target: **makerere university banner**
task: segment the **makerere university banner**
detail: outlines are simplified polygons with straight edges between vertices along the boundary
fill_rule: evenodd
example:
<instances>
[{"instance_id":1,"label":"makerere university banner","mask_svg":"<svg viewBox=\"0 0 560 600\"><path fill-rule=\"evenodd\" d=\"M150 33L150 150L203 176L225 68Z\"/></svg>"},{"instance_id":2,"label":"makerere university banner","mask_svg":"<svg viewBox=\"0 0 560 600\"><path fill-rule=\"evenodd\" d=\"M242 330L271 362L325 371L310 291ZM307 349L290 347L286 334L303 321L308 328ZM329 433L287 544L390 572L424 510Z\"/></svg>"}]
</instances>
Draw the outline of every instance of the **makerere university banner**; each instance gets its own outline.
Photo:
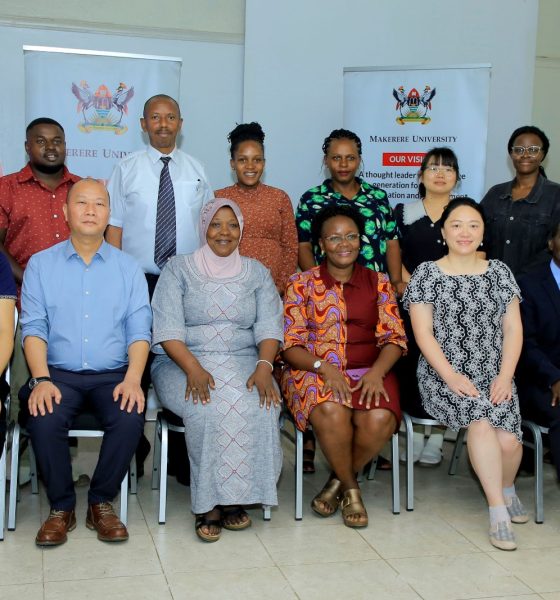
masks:
<instances>
[{"instance_id":1,"label":"makerere university banner","mask_svg":"<svg viewBox=\"0 0 560 600\"><path fill-rule=\"evenodd\" d=\"M179 98L181 62L180 58L55 48L24 46L26 98L26 124L38 117L50 117L61 123L65 130L67 159L66 163L70 171L83 177L87 176L107 180L116 161L133 151L141 149L147 142L142 133L139 121L145 100L160 92L175 98Z\"/></svg>"},{"instance_id":2,"label":"makerere university banner","mask_svg":"<svg viewBox=\"0 0 560 600\"><path fill-rule=\"evenodd\" d=\"M461 176L453 194L470 196L479 201L484 192L490 64L453 67L344 68L344 127L353 131L362 139L363 167L359 176L385 190L393 206L400 202L406 203L417 199L417 175L424 154L433 147L445 146L450 148L457 154Z\"/></svg>"}]
</instances>

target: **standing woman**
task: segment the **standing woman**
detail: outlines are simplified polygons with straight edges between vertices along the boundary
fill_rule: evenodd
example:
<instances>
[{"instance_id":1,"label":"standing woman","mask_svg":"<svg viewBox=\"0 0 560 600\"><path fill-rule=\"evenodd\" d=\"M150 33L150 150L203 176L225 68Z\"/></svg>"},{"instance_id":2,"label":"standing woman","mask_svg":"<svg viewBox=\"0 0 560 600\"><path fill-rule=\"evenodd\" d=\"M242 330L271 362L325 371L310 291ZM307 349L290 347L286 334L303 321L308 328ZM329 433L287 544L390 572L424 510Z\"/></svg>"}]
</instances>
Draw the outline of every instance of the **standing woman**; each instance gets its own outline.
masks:
<instances>
[{"instance_id":1,"label":"standing woman","mask_svg":"<svg viewBox=\"0 0 560 600\"><path fill-rule=\"evenodd\" d=\"M442 236L448 248L448 254L439 260L422 263L413 274L403 298L405 308L409 310L416 341L422 353L417 371L422 402L428 413L452 429L468 428L467 444L470 460L479 479L489 504L491 545L503 550L514 550L516 545L511 523L526 523L528 516L515 491L514 481L522 455L519 403L513 377L522 346L522 331L519 306L520 292L511 272L500 260L483 260L477 253L484 234L484 215L480 206L471 198L456 198L449 203L441 217Z\"/></svg>"},{"instance_id":2,"label":"standing woman","mask_svg":"<svg viewBox=\"0 0 560 600\"><path fill-rule=\"evenodd\" d=\"M244 231L240 246L240 254L259 260L270 270L277 289L282 297L288 279L297 269L297 235L292 204L288 195L282 190L264 184L260 181L265 167L264 144L265 135L259 123L239 124L227 137L230 143L231 167L236 174L237 184L216 191L215 197L233 199L241 209L244 219Z\"/></svg>"},{"instance_id":3,"label":"standing woman","mask_svg":"<svg viewBox=\"0 0 560 600\"><path fill-rule=\"evenodd\" d=\"M487 257L499 259L508 265L516 277L534 267L546 264L549 260L547 237L551 224L560 220L560 185L548 180L541 164L548 152L550 144L544 132L533 126L523 126L513 132L508 142L507 149L516 173L514 180L496 185L489 190L481 202L487 219L487 228L484 245Z\"/></svg>"},{"instance_id":4,"label":"standing woman","mask_svg":"<svg viewBox=\"0 0 560 600\"><path fill-rule=\"evenodd\" d=\"M353 132L342 128L332 131L325 139L322 147L323 153L323 164L331 175L322 184L307 191L301 197L296 212L296 221L299 244L298 259L300 270L306 271L321 263L324 256L320 246L312 240L312 223L315 216L324 208L330 205L349 206L357 210L365 221L365 230L362 236L358 263L374 271L387 273L397 295L402 295L405 285L402 280L400 247L398 237L398 228L386 192L356 176L361 163L362 148L361 139ZM304 437L304 473L311 473L315 471L314 464L315 442L312 431L307 430ZM391 468L386 461L384 468Z\"/></svg>"},{"instance_id":5,"label":"standing woman","mask_svg":"<svg viewBox=\"0 0 560 600\"><path fill-rule=\"evenodd\" d=\"M402 279L407 285L413 272L422 262L439 260L445 253L441 230L441 216L460 177L458 161L456 155L450 148L437 147L428 151L424 157L419 172L419 200L406 204L397 204L394 211L401 237L400 241L402 256ZM405 325L408 341L408 353L396 366L401 388L402 408L411 415L419 418L428 417L421 406L416 375L416 369L421 352L414 340L408 315L404 310L402 316ZM432 433L424 445L424 427L414 432L414 462L419 461L421 466L438 466L442 459L443 430L432 428Z\"/></svg>"}]
</instances>

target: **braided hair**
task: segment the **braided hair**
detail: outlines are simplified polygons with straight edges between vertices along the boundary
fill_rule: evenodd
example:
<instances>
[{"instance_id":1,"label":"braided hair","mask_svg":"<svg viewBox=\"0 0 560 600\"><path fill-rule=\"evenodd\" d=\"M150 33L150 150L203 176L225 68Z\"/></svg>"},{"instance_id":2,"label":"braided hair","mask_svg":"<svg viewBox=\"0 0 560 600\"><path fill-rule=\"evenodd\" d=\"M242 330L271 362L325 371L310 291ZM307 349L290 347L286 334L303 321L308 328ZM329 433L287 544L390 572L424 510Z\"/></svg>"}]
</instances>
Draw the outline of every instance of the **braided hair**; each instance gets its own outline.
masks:
<instances>
[{"instance_id":1,"label":"braided hair","mask_svg":"<svg viewBox=\"0 0 560 600\"><path fill-rule=\"evenodd\" d=\"M259 143L264 148L264 141L265 135L261 125L257 122L252 122L250 123L245 123L239 124L229 133L227 138L230 143L230 153L232 160L240 144L246 141L253 141Z\"/></svg>"},{"instance_id":2,"label":"braided hair","mask_svg":"<svg viewBox=\"0 0 560 600\"><path fill-rule=\"evenodd\" d=\"M360 138L353 132L349 130L343 129L334 130L326 137L322 146L322 149L325 156L327 155L330 144L333 140L347 139L356 142L358 153L361 157L362 151L362 144Z\"/></svg>"}]
</instances>

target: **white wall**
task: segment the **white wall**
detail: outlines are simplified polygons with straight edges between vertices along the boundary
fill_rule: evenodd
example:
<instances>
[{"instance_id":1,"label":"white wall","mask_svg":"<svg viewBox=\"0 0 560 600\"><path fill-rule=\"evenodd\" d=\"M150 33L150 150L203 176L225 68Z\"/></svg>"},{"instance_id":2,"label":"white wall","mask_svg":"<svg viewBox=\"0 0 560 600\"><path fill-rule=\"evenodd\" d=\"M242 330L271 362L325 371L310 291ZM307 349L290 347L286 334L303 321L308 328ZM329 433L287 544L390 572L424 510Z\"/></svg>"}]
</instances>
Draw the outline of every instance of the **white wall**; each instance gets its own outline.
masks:
<instances>
[{"instance_id":1,"label":"white wall","mask_svg":"<svg viewBox=\"0 0 560 600\"><path fill-rule=\"evenodd\" d=\"M286 188L295 204L303 191L321 181L322 140L332 129L342 126L343 103L342 72L344 67L489 63L493 66L491 79L486 178L486 187L511 177L505 145L512 129L531 120L531 116L538 5L538 0L471 0L464 2L433 0L395 2L391 0L354 0L348 4L335 0L246 0L245 47L244 120L260 120L267 135L267 183ZM459 106L456 118L461 118Z\"/></svg>"},{"instance_id":2,"label":"white wall","mask_svg":"<svg viewBox=\"0 0 560 600\"><path fill-rule=\"evenodd\" d=\"M206 165L213 188L231 184L226 135L241 118L243 74L243 45L234 44L169 40L96 33L58 32L51 30L0 27L1 52L0 69L0 79L2 86L0 97L0 165L5 174L18 170L25 164L26 158L24 150L25 128L24 76L23 45L39 45L182 57L180 102L184 119L183 133L180 144L183 149L197 157Z\"/></svg>"}]
</instances>

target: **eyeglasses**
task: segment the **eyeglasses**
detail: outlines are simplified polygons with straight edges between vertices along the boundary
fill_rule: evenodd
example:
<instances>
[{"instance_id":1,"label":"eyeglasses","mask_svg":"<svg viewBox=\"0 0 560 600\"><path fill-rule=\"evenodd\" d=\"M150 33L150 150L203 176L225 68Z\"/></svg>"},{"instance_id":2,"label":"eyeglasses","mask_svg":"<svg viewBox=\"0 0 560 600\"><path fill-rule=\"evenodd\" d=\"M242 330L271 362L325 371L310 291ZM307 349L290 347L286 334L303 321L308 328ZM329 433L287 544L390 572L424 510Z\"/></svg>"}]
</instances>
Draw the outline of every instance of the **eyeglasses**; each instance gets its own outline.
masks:
<instances>
[{"instance_id":1,"label":"eyeglasses","mask_svg":"<svg viewBox=\"0 0 560 600\"><path fill-rule=\"evenodd\" d=\"M332 235L327 237L323 239L333 245L338 245L344 240L351 243L358 241L361 236L357 233L351 233L344 236L336 235Z\"/></svg>"},{"instance_id":2,"label":"eyeglasses","mask_svg":"<svg viewBox=\"0 0 560 600\"><path fill-rule=\"evenodd\" d=\"M539 146L533 145L528 147L520 146L513 146L511 149L511 153L516 156L521 157L526 153L530 156L537 156L542 149L543 148Z\"/></svg>"},{"instance_id":3,"label":"eyeglasses","mask_svg":"<svg viewBox=\"0 0 560 600\"><path fill-rule=\"evenodd\" d=\"M450 176L455 174L455 169L452 167L450 167L430 165L425 170L430 172L434 174L442 174L445 176Z\"/></svg>"}]
</instances>

